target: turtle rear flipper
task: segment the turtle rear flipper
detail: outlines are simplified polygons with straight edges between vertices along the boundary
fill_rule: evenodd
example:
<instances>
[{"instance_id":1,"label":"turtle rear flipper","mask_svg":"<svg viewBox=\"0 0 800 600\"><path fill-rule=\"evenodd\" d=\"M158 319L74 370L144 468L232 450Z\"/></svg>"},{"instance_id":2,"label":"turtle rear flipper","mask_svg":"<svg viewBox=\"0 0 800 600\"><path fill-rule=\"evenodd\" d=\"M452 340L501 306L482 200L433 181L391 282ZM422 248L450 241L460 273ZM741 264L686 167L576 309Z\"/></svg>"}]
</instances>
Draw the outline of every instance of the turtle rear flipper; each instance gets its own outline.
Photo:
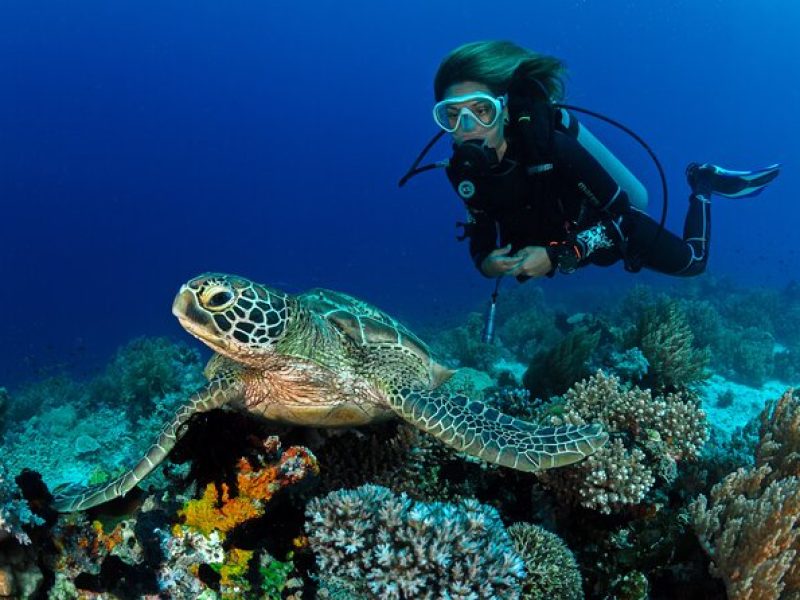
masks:
<instances>
[{"instance_id":1,"label":"turtle rear flipper","mask_svg":"<svg viewBox=\"0 0 800 600\"><path fill-rule=\"evenodd\" d=\"M464 395L406 388L389 395L390 404L399 416L453 448L486 461L523 471L536 471L568 465L580 461L607 443L608 437L599 424L579 426L542 427L507 415L479 401L472 401Z\"/></svg>"},{"instance_id":2,"label":"turtle rear flipper","mask_svg":"<svg viewBox=\"0 0 800 600\"><path fill-rule=\"evenodd\" d=\"M192 415L208 411L222 406L241 393L241 384L229 373L221 373L203 389L193 395L187 403L178 410L173 420L162 429L156 441L148 450L140 461L130 470L110 482L87 487L76 493L73 486L57 489L53 507L60 512L73 512L90 508L122 496L132 489L154 469L160 464L184 433L183 426Z\"/></svg>"}]
</instances>

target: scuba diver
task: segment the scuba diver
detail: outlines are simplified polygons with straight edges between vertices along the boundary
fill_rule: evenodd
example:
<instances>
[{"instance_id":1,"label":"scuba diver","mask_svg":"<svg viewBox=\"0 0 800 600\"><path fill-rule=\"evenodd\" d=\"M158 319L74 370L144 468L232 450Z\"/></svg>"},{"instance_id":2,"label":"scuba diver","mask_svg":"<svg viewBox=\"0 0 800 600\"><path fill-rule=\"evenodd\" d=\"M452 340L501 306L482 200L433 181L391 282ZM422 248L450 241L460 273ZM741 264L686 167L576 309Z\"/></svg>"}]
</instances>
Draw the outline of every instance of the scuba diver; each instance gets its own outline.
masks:
<instances>
[{"instance_id":1,"label":"scuba diver","mask_svg":"<svg viewBox=\"0 0 800 600\"><path fill-rule=\"evenodd\" d=\"M473 263L484 276L498 279L508 274L522 280L561 273L570 273L588 264L607 266L622 260L627 271L636 272L643 268L675 276L693 276L704 272L708 260L710 237L710 204L712 195L736 198L756 195L779 174L779 164L752 171L734 171L710 164L691 163L685 171L691 190L682 238L664 229L666 214L666 185L662 170L655 157L640 138L623 126L599 114L557 103L564 96L563 63L557 58L538 54L507 41L472 42L455 49L443 60L435 76L433 117L442 131L427 146L400 184L422 171L441 166L466 207L469 221L463 225ZM660 170L664 187L664 210L660 224L646 213L647 192L642 184L611 152L576 119L572 109L590 113L623 128L647 148ZM446 132L453 136L453 155L448 161L417 167L434 142Z\"/></svg>"}]
</instances>

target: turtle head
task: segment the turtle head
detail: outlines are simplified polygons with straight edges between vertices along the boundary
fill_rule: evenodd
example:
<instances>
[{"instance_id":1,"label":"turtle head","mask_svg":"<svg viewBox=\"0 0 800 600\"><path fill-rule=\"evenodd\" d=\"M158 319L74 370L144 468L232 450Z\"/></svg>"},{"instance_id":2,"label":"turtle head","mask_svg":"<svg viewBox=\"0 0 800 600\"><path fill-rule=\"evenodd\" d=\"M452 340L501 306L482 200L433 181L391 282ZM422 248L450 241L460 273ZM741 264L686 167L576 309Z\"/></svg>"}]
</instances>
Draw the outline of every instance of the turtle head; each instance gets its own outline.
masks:
<instances>
[{"instance_id":1,"label":"turtle head","mask_svg":"<svg viewBox=\"0 0 800 600\"><path fill-rule=\"evenodd\" d=\"M247 364L258 364L260 358L275 352L275 344L285 335L291 312L292 301L286 293L253 282L241 277L223 274L204 274L189 281L181 287L173 303L172 312L186 330L217 352L239 362Z\"/></svg>"}]
</instances>

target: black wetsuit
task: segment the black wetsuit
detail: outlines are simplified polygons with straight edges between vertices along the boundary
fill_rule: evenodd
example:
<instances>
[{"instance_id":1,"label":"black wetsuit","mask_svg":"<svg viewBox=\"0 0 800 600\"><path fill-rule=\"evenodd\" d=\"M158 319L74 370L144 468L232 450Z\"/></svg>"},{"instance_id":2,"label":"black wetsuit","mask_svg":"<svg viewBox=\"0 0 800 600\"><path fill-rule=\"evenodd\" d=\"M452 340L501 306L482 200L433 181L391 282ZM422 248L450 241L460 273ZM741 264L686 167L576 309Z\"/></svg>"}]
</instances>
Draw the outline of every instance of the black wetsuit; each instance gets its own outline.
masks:
<instances>
[{"instance_id":1,"label":"black wetsuit","mask_svg":"<svg viewBox=\"0 0 800 600\"><path fill-rule=\"evenodd\" d=\"M468 209L469 221L466 232L470 240L470 253L478 269L490 252L511 243L513 253L527 246L547 246L554 242L580 244L582 254L578 266L593 264L605 266L624 260L627 269L635 271L645 267L670 275L689 276L703 272L707 264L710 229L710 215L708 195L691 194L682 239L667 230L662 231L655 246L651 243L658 230L658 223L645 213L631 205L627 194L610 174L578 140L578 123L572 114L561 111L553 136L552 168L533 168L517 155L514 140L510 138L503 160L492 171L492 175L472 178L475 187L459 194ZM460 180L448 171L448 175L458 193Z\"/></svg>"}]
</instances>

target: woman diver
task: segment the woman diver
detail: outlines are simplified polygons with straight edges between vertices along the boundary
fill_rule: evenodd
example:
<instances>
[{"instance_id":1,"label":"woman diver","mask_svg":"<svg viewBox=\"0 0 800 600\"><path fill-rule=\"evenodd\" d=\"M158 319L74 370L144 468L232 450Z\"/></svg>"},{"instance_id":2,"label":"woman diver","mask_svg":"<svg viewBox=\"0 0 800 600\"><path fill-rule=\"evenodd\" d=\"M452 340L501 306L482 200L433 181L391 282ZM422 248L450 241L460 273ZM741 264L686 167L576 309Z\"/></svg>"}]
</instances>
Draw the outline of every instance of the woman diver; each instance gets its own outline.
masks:
<instances>
[{"instance_id":1,"label":"woman diver","mask_svg":"<svg viewBox=\"0 0 800 600\"><path fill-rule=\"evenodd\" d=\"M449 179L469 212L464 236L469 237L470 255L484 277L515 276L521 280L560 272L569 273L587 264L607 266L623 259L626 269L636 272L644 267L669 275L690 276L702 273L707 265L710 234L710 199L713 194L734 198L755 195L779 174L779 164L753 171L732 171L710 164L689 164L686 173L691 192L682 238L666 230L646 213L647 193L640 181L567 110L556 103L564 96L563 62L553 57L538 54L506 41L471 42L454 50L441 63L434 79L434 118L440 129L452 135L454 154L445 167Z\"/></svg>"}]
</instances>

